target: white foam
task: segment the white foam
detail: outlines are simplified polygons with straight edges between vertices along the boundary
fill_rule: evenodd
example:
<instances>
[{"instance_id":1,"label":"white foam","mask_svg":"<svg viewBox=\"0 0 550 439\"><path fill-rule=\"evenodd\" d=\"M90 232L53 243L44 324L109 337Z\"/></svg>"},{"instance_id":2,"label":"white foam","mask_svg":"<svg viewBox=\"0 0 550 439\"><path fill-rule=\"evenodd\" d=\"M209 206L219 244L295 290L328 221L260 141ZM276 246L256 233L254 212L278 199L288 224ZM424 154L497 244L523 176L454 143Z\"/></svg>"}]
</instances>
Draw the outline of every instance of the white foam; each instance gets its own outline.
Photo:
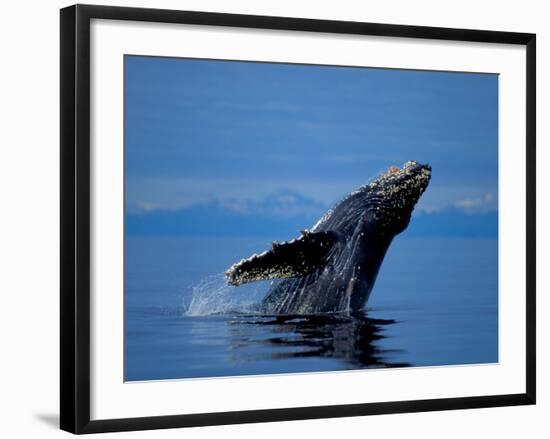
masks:
<instances>
[{"instance_id":1,"label":"white foam","mask_svg":"<svg viewBox=\"0 0 550 439\"><path fill-rule=\"evenodd\" d=\"M224 273L220 273L203 278L199 283L192 287L192 295L191 300L187 306L184 306L186 316L202 316L218 314L251 313L255 313L269 286L270 282L258 282L237 287L227 285Z\"/></svg>"}]
</instances>

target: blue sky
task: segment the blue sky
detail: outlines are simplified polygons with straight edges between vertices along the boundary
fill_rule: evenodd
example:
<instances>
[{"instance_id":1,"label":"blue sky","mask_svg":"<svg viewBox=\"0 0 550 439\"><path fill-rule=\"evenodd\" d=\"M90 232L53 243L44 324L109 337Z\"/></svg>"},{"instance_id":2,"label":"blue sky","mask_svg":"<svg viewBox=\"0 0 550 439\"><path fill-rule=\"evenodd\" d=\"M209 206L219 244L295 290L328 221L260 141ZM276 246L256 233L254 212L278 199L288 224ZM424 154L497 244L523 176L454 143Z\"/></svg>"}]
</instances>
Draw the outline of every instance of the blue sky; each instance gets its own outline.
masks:
<instances>
[{"instance_id":1,"label":"blue sky","mask_svg":"<svg viewBox=\"0 0 550 439\"><path fill-rule=\"evenodd\" d=\"M432 164L432 181L416 211L428 214L451 208L472 214L496 211L498 171L498 81L497 75L240 62L125 56L125 155L126 207L129 214L159 210L179 210L214 201L231 209L260 204L276 194L299 194L318 206L328 206L389 167L411 160Z\"/></svg>"}]
</instances>

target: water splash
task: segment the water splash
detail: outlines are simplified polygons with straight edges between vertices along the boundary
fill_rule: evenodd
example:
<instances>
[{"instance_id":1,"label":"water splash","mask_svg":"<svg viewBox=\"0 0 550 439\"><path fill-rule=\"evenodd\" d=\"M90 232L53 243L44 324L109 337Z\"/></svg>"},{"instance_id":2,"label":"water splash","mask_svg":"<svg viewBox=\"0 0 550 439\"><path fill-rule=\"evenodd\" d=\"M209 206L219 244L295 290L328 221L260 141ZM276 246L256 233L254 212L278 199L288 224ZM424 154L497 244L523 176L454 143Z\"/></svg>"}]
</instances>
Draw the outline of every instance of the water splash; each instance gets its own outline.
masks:
<instances>
[{"instance_id":1,"label":"water splash","mask_svg":"<svg viewBox=\"0 0 550 439\"><path fill-rule=\"evenodd\" d=\"M192 287L192 296L190 302L184 306L185 309L184 314L190 316L202 316L218 314L250 313L254 313L258 312L260 303L265 295L271 282L260 282L244 285L237 287L227 285L224 272L203 278L198 284Z\"/></svg>"}]
</instances>

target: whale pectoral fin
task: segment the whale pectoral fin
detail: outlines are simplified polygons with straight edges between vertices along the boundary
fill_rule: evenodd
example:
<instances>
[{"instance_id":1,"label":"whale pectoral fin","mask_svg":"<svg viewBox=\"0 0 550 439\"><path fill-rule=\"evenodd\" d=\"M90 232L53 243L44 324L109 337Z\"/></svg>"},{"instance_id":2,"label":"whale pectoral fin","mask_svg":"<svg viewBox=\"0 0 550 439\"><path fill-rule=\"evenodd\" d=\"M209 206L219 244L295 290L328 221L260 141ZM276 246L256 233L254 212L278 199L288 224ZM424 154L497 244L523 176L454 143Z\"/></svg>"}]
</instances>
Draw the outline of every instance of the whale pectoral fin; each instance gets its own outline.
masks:
<instances>
[{"instance_id":1,"label":"whale pectoral fin","mask_svg":"<svg viewBox=\"0 0 550 439\"><path fill-rule=\"evenodd\" d=\"M330 232L303 232L300 237L291 241L279 243L273 242L271 250L240 261L229 268L225 273L227 284L237 286L242 284L260 280L279 279L303 276L324 266L327 256L338 239L337 233L329 231Z\"/></svg>"}]
</instances>

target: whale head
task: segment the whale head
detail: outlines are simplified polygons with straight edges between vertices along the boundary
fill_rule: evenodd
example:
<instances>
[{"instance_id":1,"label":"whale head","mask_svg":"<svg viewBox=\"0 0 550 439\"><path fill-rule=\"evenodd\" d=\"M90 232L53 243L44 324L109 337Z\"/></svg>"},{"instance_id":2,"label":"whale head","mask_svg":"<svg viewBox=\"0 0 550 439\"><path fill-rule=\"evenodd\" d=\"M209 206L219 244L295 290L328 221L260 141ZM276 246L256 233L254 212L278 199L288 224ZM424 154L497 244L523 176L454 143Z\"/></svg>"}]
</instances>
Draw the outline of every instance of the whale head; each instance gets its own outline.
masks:
<instances>
[{"instance_id":1,"label":"whale head","mask_svg":"<svg viewBox=\"0 0 550 439\"><path fill-rule=\"evenodd\" d=\"M422 164L412 161L408 161L400 168L393 166L373 181L355 193L363 200L365 210L372 212L382 227L389 229L395 234L399 233L407 227L412 213L415 206L429 184L431 177L431 166L427 164Z\"/></svg>"}]
</instances>

